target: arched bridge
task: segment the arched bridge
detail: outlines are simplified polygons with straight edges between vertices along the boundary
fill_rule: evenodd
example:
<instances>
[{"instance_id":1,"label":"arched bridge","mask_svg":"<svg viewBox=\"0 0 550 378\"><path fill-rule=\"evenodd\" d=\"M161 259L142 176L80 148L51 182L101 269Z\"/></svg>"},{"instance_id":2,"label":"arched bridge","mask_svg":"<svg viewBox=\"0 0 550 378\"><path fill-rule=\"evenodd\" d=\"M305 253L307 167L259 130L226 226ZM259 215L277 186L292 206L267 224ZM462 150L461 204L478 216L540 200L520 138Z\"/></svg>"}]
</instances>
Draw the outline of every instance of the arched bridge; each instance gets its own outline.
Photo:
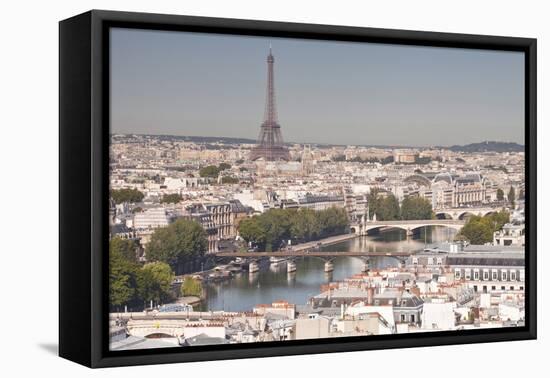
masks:
<instances>
[{"instance_id":1,"label":"arched bridge","mask_svg":"<svg viewBox=\"0 0 550 378\"><path fill-rule=\"evenodd\" d=\"M130 320L127 325L127 330L130 335L141 337L153 337L158 336L179 338L183 336L185 322L180 320L156 319L152 320Z\"/></svg>"},{"instance_id":2,"label":"arched bridge","mask_svg":"<svg viewBox=\"0 0 550 378\"><path fill-rule=\"evenodd\" d=\"M469 216L475 215L476 216L484 216L492 214L500 211L504 209L503 207L474 207L470 208L456 208L442 209L434 211L437 218L444 219L459 220L463 220Z\"/></svg>"},{"instance_id":3,"label":"arched bridge","mask_svg":"<svg viewBox=\"0 0 550 378\"><path fill-rule=\"evenodd\" d=\"M407 232L407 234L412 234L413 231L419 228L433 226L440 226L454 229L458 231L464 226L465 222L464 220L446 219L431 219L427 220L412 220L390 221L383 221L367 222L356 224L352 224L351 227L352 232L360 235L364 235L369 231L382 228L394 228L401 229Z\"/></svg>"}]
</instances>

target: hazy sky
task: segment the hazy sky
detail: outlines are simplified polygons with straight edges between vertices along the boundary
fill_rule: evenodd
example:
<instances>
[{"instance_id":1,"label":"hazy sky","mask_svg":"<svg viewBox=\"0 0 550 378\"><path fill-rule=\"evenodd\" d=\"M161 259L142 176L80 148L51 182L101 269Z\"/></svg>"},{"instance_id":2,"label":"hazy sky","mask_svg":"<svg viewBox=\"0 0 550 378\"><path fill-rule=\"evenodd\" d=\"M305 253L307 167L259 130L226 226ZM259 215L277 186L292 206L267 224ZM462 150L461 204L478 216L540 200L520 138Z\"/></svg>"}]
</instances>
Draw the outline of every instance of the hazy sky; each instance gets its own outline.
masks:
<instances>
[{"instance_id":1,"label":"hazy sky","mask_svg":"<svg viewBox=\"0 0 550 378\"><path fill-rule=\"evenodd\" d=\"M266 56L271 42L275 59L275 87L279 119L285 141L346 144L385 145L454 145L491 140L524 143L524 53L323 41L124 29L113 29L111 33L111 131L117 133L159 134L257 138L264 113L267 71Z\"/></svg>"}]
</instances>

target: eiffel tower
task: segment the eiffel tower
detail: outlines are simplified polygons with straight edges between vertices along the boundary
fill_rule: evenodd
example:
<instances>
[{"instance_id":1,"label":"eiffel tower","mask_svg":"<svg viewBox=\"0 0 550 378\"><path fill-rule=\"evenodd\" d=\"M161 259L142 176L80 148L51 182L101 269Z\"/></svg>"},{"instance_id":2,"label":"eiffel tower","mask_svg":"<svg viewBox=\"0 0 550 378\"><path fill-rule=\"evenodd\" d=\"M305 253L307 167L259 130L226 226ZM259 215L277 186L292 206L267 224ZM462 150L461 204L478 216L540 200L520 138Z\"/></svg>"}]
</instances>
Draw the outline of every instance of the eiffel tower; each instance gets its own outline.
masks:
<instances>
[{"instance_id":1,"label":"eiffel tower","mask_svg":"<svg viewBox=\"0 0 550 378\"><path fill-rule=\"evenodd\" d=\"M280 125L278 123L275 99L274 84L274 58L270 45L269 54L267 58L268 68L268 79L266 100L264 118L260 131L256 146L252 150L250 154L250 159L253 160L263 159L267 161L286 160L288 161L290 157L288 151L284 146Z\"/></svg>"}]
</instances>

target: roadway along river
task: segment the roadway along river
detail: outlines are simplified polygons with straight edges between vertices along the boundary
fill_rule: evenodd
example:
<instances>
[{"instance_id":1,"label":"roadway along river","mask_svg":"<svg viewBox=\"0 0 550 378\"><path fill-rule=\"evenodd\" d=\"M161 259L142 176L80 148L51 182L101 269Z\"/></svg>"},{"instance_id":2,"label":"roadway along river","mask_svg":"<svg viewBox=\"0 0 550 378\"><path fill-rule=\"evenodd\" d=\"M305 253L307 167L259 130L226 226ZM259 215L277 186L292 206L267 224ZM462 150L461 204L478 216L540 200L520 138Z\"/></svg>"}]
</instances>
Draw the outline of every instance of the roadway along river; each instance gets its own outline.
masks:
<instances>
[{"instance_id":1,"label":"roadway along river","mask_svg":"<svg viewBox=\"0 0 550 378\"><path fill-rule=\"evenodd\" d=\"M334 270L330 275L324 272L324 263L321 259L313 257L303 257L295 260L297 269L295 273L287 274L285 262L274 266L265 261L259 272L251 274L244 272L227 281L206 284L207 297L201 306L201 310L250 311L256 304L269 303L278 300L284 300L296 304L305 304L310 296L320 293L320 285L328 282L341 280L361 272L363 261L353 257L339 257L333 260ZM368 236L352 239L322 248L327 251L376 251L380 252L399 251L412 251L422 249L426 243L441 242L451 239L456 231L441 227L432 227L412 237L407 239L403 230L391 230L372 236ZM398 261L392 258L384 257L371 258L371 268L382 268L390 266L397 266Z\"/></svg>"}]
</instances>

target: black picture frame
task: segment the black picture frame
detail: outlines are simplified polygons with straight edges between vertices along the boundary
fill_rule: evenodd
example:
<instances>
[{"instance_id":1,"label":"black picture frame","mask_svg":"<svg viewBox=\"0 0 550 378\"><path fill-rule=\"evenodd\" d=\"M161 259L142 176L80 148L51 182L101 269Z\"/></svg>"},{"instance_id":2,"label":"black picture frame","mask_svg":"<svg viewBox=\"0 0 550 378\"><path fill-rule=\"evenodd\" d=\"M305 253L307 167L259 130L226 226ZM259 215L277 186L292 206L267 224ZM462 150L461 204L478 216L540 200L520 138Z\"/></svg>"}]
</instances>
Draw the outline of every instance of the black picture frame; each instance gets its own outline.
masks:
<instances>
[{"instance_id":1,"label":"black picture frame","mask_svg":"<svg viewBox=\"0 0 550 378\"><path fill-rule=\"evenodd\" d=\"M396 30L214 18L92 10L59 23L59 204L59 356L90 367L102 367L243 358L443 345L535 339L537 319L536 292L536 53L536 39ZM108 316L107 305L108 251L108 181L109 111L108 28L115 26L131 28L296 38L387 43L405 45L520 51L525 53L526 227L526 319L524 327L488 329L364 337L355 337L215 346L199 346L184 350L177 348L112 352L108 350L107 338Z\"/></svg>"}]
</instances>

